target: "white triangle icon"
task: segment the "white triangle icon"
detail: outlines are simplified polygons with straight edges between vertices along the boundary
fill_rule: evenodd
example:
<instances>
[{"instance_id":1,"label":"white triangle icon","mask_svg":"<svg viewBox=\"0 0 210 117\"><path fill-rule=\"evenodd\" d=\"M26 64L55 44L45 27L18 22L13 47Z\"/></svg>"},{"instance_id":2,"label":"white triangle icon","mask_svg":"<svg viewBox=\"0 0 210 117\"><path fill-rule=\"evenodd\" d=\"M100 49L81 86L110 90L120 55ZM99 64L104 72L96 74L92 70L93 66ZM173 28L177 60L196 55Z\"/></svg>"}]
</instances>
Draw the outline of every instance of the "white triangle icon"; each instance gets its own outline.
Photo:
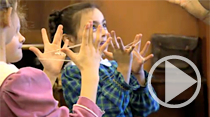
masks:
<instances>
[{"instance_id":1,"label":"white triangle icon","mask_svg":"<svg viewBox=\"0 0 210 117\"><path fill-rule=\"evenodd\" d=\"M196 80L195 80L185 73L169 62L167 61L165 61L165 69L166 67L165 72L165 101L166 103L173 99L174 98L178 95L183 92L197 82Z\"/></svg>"}]
</instances>

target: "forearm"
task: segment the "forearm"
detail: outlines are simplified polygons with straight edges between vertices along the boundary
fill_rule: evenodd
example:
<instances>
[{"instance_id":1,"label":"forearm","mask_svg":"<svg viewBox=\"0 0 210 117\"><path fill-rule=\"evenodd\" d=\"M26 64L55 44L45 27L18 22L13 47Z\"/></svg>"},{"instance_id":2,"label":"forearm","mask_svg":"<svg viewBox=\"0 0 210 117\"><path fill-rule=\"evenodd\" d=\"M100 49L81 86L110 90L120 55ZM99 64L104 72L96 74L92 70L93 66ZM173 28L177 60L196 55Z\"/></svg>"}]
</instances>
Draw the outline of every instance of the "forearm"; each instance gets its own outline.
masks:
<instances>
[{"instance_id":1,"label":"forearm","mask_svg":"<svg viewBox=\"0 0 210 117\"><path fill-rule=\"evenodd\" d=\"M4 34L1 33L3 32L0 32L0 53L1 57L0 55L0 61L2 61L6 62L6 53L5 48L6 47L5 43L6 45L5 40ZM0 31L3 31L3 30L0 29Z\"/></svg>"},{"instance_id":2,"label":"forearm","mask_svg":"<svg viewBox=\"0 0 210 117\"><path fill-rule=\"evenodd\" d=\"M209 25L210 25L210 12L208 10L208 12L204 19L202 19L203 22Z\"/></svg>"},{"instance_id":3,"label":"forearm","mask_svg":"<svg viewBox=\"0 0 210 117\"><path fill-rule=\"evenodd\" d=\"M96 102L96 98L98 85L99 79L99 75L98 71L96 72L92 72L95 70L89 70L91 69L87 70L81 71L81 77L82 75L81 82L81 91L80 96L85 97L89 99L95 103Z\"/></svg>"},{"instance_id":4,"label":"forearm","mask_svg":"<svg viewBox=\"0 0 210 117\"><path fill-rule=\"evenodd\" d=\"M197 18L200 18L198 19L203 20L208 13L208 10L207 10L201 5L199 1L198 1L190 0L192 1L188 1L190 2L185 5L182 6L186 9L186 10Z\"/></svg>"}]
</instances>

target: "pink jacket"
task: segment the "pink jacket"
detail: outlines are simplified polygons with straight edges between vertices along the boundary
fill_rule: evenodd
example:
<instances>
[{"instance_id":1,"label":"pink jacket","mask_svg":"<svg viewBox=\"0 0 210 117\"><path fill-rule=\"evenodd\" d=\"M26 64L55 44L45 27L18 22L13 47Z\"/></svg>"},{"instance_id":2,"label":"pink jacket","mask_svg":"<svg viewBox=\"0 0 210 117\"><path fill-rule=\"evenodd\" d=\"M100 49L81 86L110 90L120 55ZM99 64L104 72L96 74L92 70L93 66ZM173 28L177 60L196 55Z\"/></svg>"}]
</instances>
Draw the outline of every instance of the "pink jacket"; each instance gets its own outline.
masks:
<instances>
[{"instance_id":1,"label":"pink jacket","mask_svg":"<svg viewBox=\"0 0 210 117\"><path fill-rule=\"evenodd\" d=\"M104 114L103 113L95 103L94 103L90 100L84 97L80 97L77 103L78 104L75 104L73 109L73 113L69 113L69 112L68 108L64 107L62 107L58 108L58 103L54 98L52 92L52 87L50 81L46 75L45 74L45 73L40 70L34 68L28 67L19 70L18 72L10 74L2 83L0 89L0 117L100 117ZM0 72L2 69L1 64L0 66Z\"/></svg>"}]
</instances>

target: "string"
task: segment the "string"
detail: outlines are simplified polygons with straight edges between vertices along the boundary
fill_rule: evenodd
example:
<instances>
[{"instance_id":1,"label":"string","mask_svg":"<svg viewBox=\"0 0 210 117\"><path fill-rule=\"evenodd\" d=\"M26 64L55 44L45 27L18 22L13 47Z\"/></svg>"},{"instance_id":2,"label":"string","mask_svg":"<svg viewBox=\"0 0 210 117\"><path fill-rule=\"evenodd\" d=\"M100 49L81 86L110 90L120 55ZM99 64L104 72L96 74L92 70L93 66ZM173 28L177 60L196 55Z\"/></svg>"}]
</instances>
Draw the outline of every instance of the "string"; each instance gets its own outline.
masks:
<instances>
[{"instance_id":1,"label":"string","mask_svg":"<svg viewBox=\"0 0 210 117\"><path fill-rule=\"evenodd\" d=\"M128 44L124 47L126 48L130 47L134 42L132 42ZM141 42L141 40L139 40L135 45L135 46Z\"/></svg>"},{"instance_id":2,"label":"string","mask_svg":"<svg viewBox=\"0 0 210 117\"><path fill-rule=\"evenodd\" d=\"M138 50L135 49L133 50L137 52L133 53L136 55L138 59L142 59L144 61L145 60L140 54L138 51ZM127 45L124 47L126 48L130 47L134 42L132 42ZM133 46L137 46L137 44L138 44L142 41L140 40Z\"/></svg>"},{"instance_id":3,"label":"string","mask_svg":"<svg viewBox=\"0 0 210 117\"><path fill-rule=\"evenodd\" d=\"M40 60L49 60L60 61L64 61L71 62L73 60L68 60L58 59L54 59L42 58L37 58Z\"/></svg>"},{"instance_id":4,"label":"string","mask_svg":"<svg viewBox=\"0 0 210 117\"><path fill-rule=\"evenodd\" d=\"M81 46L81 44L77 44L77 45L67 47L69 48L69 49ZM44 53L49 53L59 51L62 49L56 49L58 50L54 50L46 52Z\"/></svg>"},{"instance_id":5,"label":"string","mask_svg":"<svg viewBox=\"0 0 210 117\"><path fill-rule=\"evenodd\" d=\"M67 60L63 59L65 60L61 59L56 59L42 58L37 58L40 60L48 60L61 61L65 61L69 62L73 60ZM136 55L138 59L142 59L144 62L144 59L136 49L133 50L137 52L133 53ZM72 46L68 47L69 49L81 46L81 44L79 44ZM58 50L54 50L46 52L44 53L48 53L55 52L60 50L62 49L56 49ZM124 47L126 48L130 47L134 42L132 42L128 44ZM135 45L135 46L141 42L141 40L139 40Z\"/></svg>"}]
</instances>

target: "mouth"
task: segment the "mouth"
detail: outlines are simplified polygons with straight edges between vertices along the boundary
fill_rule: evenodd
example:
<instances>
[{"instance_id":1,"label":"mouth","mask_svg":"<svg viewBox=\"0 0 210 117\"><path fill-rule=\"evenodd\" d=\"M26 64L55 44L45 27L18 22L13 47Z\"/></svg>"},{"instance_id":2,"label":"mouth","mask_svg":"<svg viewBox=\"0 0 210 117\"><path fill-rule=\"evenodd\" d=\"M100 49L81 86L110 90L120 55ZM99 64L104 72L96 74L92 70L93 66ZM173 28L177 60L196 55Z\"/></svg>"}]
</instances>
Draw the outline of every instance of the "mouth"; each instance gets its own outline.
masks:
<instances>
[{"instance_id":1,"label":"mouth","mask_svg":"<svg viewBox=\"0 0 210 117\"><path fill-rule=\"evenodd\" d=\"M18 49L22 49L22 45L18 47Z\"/></svg>"},{"instance_id":2,"label":"mouth","mask_svg":"<svg viewBox=\"0 0 210 117\"><path fill-rule=\"evenodd\" d=\"M104 41L100 43L100 47L101 46L106 42Z\"/></svg>"}]
</instances>

